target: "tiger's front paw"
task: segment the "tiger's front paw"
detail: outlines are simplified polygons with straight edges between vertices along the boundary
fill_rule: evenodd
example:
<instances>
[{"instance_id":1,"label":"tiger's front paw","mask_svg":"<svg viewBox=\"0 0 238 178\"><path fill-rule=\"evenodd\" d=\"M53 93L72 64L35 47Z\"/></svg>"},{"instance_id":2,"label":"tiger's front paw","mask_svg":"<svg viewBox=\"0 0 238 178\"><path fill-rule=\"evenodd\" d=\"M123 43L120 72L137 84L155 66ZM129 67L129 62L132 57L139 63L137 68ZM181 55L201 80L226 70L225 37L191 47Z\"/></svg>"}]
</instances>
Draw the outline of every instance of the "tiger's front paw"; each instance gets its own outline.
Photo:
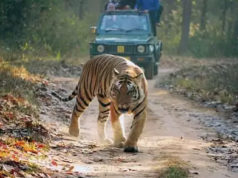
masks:
<instances>
[{"instance_id":1,"label":"tiger's front paw","mask_svg":"<svg viewBox=\"0 0 238 178\"><path fill-rule=\"evenodd\" d=\"M103 139L100 139L99 142L100 144L107 145L111 145L113 143L111 139L107 138Z\"/></svg>"},{"instance_id":2,"label":"tiger's front paw","mask_svg":"<svg viewBox=\"0 0 238 178\"><path fill-rule=\"evenodd\" d=\"M138 152L138 147L132 146L128 146L124 148L124 152L127 152L134 153Z\"/></svg>"},{"instance_id":3,"label":"tiger's front paw","mask_svg":"<svg viewBox=\"0 0 238 178\"><path fill-rule=\"evenodd\" d=\"M113 145L118 148L123 148L125 144L125 142L123 141L121 142L114 142Z\"/></svg>"},{"instance_id":4,"label":"tiger's front paw","mask_svg":"<svg viewBox=\"0 0 238 178\"><path fill-rule=\"evenodd\" d=\"M120 148L124 147L125 143L125 139L126 141L125 137L121 137L120 139L116 140L114 140L114 144L112 144L116 147Z\"/></svg>"},{"instance_id":5,"label":"tiger's front paw","mask_svg":"<svg viewBox=\"0 0 238 178\"><path fill-rule=\"evenodd\" d=\"M71 127L70 125L69 129L69 133L71 136L78 137L79 135L79 129L75 127Z\"/></svg>"}]
</instances>

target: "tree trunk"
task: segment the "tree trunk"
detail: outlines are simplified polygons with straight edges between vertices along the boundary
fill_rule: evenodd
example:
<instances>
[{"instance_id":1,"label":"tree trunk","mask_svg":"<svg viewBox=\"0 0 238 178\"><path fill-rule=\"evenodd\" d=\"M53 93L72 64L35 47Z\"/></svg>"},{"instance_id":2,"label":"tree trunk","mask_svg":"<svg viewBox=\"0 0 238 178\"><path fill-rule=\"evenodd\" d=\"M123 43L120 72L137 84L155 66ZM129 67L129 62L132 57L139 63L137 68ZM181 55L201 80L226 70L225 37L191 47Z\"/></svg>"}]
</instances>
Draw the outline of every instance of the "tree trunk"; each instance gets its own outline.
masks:
<instances>
[{"instance_id":1,"label":"tree trunk","mask_svg":"<svg viewBox=\"0 0 238 178\"><path fill-rule=\"evenodd\" d=\"M237 43L238 37L238 17L237 19L238 13L238 2L236 1L234 1L232 5L233 19L234 20L233 23L234 24L233 28L233 32L232 36L233 40L235 40Z\"/></svg>"},{"instance_id":2,"label":"tree trunk","mask_svg":"<svg viewBox=\"0 0 238 178\"><path fill-rule=\"evenodd\" d=\"M84 15L84 11L85 7L84 9L85 1L86 0L80 0L79 9L79 19L83 19Z\"/></svg>"},{"instance_id":3,"label":"tree trunk","mask_svg":"<svg viewBox=\"0 0 238 178\"><path fill-rule=\"evenodd\" d=\"M182 54L186 52L188 48L188 42L189 38L190 26L191 15L192 5L191 0L184 0L182 1L183 5L183 14L182 27L182 31L180 43L178 51L179 54Z\"/></svg>"},{"instance_id":4,"label":"tree trunk","mask_svg":"<svg viewBox=\"0 0 238 178\"><path fill-rule=\"evenodd\" d=\"M238 19L236 19L234 23L233 37L233 39L237 41L238 39Z\"/></svg>"},{"instance_id":5,"label":"tree trunk","mask_svg":"<svg viewBox=\"0 0 238 178\"><path fill-rule=\"evenodd\" d=\"M207 0L202 0L202 5L201 14L200 29L200 30L204 31L202 30L205 30L206 26L206 20L207 6Z\"/></svg>"},{"instance_id":6,"label":"tree trunk","mask_svg":"<svg viewBox=\"0 0 238 178\"><path fill-rule=\"evenodd\" d=\"M228 1L226 0L222 1L224 2L224 6L222 7L224 7L222 11L222 31L224 32L225 31L226 23L226 17L228 6Z\"/></svg>"}]
</instances>

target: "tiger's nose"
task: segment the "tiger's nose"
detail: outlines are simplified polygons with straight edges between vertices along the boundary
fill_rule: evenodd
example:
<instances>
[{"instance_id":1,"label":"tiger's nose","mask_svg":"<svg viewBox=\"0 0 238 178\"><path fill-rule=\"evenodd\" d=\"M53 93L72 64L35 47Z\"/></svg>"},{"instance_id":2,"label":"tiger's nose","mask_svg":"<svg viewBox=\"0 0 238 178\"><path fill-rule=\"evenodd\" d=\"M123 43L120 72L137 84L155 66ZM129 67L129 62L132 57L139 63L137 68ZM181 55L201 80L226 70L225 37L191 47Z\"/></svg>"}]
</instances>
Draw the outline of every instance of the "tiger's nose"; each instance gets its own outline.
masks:
<instances>
[{"instance_id":1,"label":"tiger's nose","mask_svg":"<svg viewBox=\"0 0 238 178\"><path fill-rule=\"evenodd\" d=\"M128 106L124 104L124 105L119 104L118 107L119 111L123 113L128 112L129 108Z\"/></svg>"}]
</instances>

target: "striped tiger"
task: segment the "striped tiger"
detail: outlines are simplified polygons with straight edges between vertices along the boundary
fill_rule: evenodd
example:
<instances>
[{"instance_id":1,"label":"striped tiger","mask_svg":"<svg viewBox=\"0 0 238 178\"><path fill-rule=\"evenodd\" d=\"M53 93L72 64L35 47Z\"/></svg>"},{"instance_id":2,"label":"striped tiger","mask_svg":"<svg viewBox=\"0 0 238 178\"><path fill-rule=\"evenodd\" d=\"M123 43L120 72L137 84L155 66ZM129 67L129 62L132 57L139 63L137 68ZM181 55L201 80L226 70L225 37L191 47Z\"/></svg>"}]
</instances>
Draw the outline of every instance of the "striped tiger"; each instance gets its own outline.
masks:
<instances>
[{"instance_id":1,"label":"striped tiger","mask_svg":"<svg viewBox=\"0 0 238 178\"><path fill-rule=\"evenodd\" d=\"M99 103L99 112L97 124L98 124L98 133L100 141L105 142L110 142L105 133L105 125L110 113L111 117L111 122L113 130L114 140L114 145L118 147L124 147L124 152L138 152L137 141L142 132L147 115L147 83L142 69L130 61L122 57L107 54L99 55L90 60L84 65L78 84L72 94L65 98L63 98L55 93L51 93L62 101L67 101L72 100L76 95L76 103L73 110L69 130L70 135L78 137L79 131L78 119L96 95ZM129 135L127 139L125 138L122 127L119 120L120 115L124 113L132 113L134 117Z\"/></svg>"}]
</instances>

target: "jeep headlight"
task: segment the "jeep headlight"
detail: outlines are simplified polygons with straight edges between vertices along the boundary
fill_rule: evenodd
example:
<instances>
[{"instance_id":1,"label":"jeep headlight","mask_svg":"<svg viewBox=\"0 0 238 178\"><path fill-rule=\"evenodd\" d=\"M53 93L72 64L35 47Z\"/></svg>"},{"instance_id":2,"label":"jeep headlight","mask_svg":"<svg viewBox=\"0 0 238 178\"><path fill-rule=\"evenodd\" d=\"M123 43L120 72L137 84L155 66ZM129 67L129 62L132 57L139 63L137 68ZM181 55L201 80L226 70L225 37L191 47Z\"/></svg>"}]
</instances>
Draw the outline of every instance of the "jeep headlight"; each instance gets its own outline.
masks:
<instances>
[{"instance_id":1,"label":"jeep headlight","mask_svg":"<svg viewBox=\"0 0 238 178\"><path fill-rule=\"evenodd\" d=\"M137 47L137 51L140 53L144 53L145 51L145 46L142 45L138 45Z\"/></svg>"},{"instance_id":2,"label":"jeep headlight","mask_svg":"<svg viewBox=\"0 0 238 178\"><path fill-rule=\"evenodd\" d=\"M97 51L100 53L103 53L105 49L106 48L102 45L98 45L97 47Z\"/></svg>"},{"instance_id":3,"label":"jeep headlight","mask_svg":"<svg viewBox=\"0 0 238 178\"><path fill-rule=\"evenodd\" d=\"M149 45L149 48L150 52L154 52L154 45Z\"/></svg>"}]
</instances>

